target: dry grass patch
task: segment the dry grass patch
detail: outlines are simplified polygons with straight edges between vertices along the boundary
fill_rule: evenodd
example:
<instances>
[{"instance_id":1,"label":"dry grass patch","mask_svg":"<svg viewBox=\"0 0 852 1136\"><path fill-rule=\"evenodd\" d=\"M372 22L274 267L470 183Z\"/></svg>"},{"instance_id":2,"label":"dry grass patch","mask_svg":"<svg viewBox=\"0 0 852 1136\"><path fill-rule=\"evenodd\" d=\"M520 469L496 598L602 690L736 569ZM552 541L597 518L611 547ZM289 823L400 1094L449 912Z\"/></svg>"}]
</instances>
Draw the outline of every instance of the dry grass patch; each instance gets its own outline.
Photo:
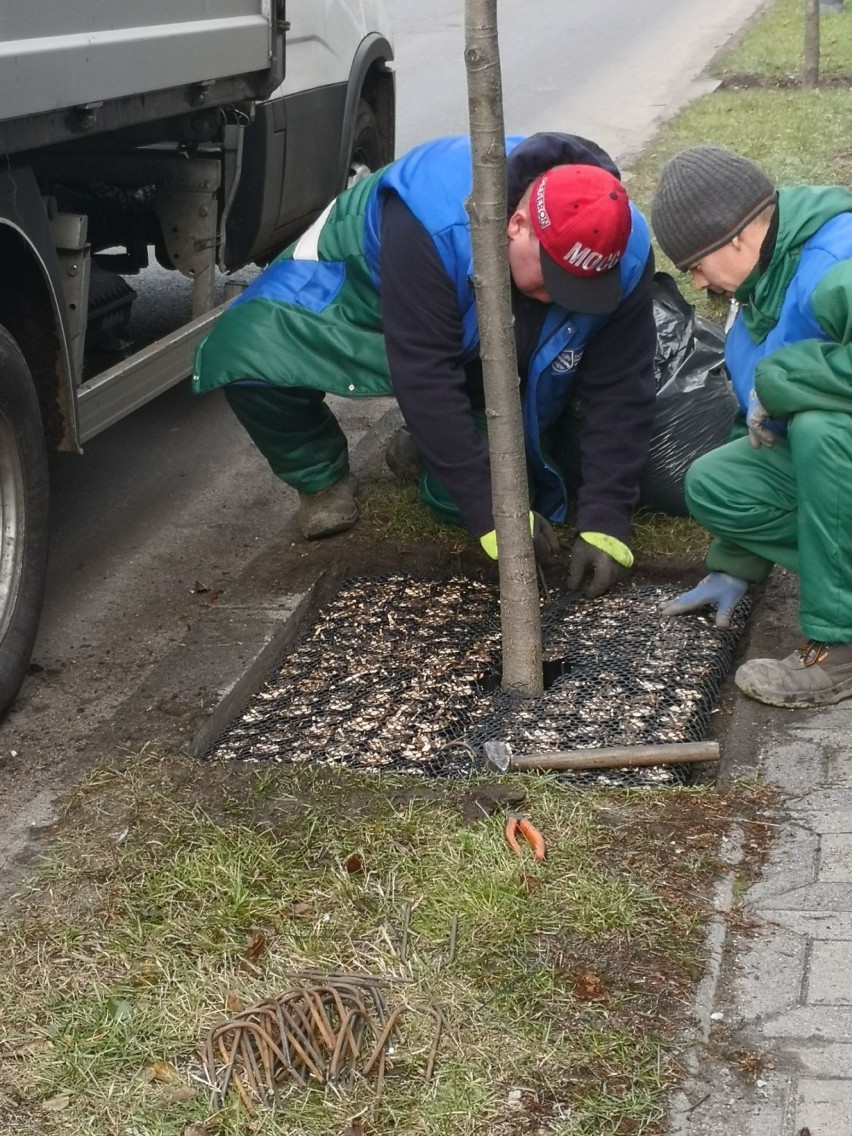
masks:
<instances>
[{"instance_id":1,"label":"dry grass patch","mask_svg":"<svg viewBox=\"0 0 852 1136\"><path fill-rule=\"evenodd\" d=\"M677 1047L701 965L702 930L720 837L734 820L751 826L768 803L749 790L730 797L703 790L598 793L566 791L547 779L505 779L547 837L550 855L543 865L513 857L501 837L505 807L496 784L443 785L393 778L203 765L179 759L141 756L93 776L69 807L52 857L5 915L6 966L0 980L0 1132L44 1136L159 1136L342 1132L352 1115L362 1114L366 1133L524 1133L548 1129L575 1136L663 1132L666 1092L678 1076ZM409 1007L383 1095L376 1101L371 1083L287 1091L282 1109L251 1114L234 1098L215 1113L201 1075L198 1049L207 1031L236 1010L290 989L294 970L365 973L398 980L389 997ZM430 1084L421 1076L432 1031L424 1008L433 1000L443 1007L449 1023ZM458 923L455 949L448 951L452 923ZM405 909L412 914L402 950Z\"/></svg>"},{"instance_id":2,"label":"dry grass patch","mask_svg":"<svg viewBox=\"0 0 852 1136\"><path fill-rule=\"evenodd\" d=\"M366 542L394 542L415 547L429 544L442 546L448 555L458 557L470 552L481 557L478 547L463 530L441 522L420 500L415 486L399 484L390 474L380 473L362 479L361 519L354 532L354 540ZM641 507L633 516L630 544L641 568L643 560L651 559L656 567L670 562L677 567L700 565L708 544L707 534L689 518L671 516ZM553 526L563 551L547 566L546 575L556 581L567 566L569 550L577 534L573 523Z\"/></svg>"}]
</instances>

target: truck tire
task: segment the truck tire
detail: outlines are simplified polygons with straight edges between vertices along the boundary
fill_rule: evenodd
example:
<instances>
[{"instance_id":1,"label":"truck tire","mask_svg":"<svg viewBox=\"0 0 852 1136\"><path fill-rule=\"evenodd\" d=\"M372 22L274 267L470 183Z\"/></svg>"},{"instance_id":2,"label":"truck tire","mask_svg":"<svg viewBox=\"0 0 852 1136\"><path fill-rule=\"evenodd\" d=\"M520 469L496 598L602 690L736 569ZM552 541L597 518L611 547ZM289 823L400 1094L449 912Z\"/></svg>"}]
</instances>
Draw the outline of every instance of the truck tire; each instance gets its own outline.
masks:
<instances>
[{"instance_id":1,"label":"truck tire","mask_svg":"<svg viewBox=\"0 0 852 1136\"><path fill-rule=\"evenodd\" d=\"M363 97L359 102L348 174L347 187L352 185L379 169L383 163L381 138L374 113L369 103Z\"/></svg>"},{"instance_id":2,"label":"truck tire","mask_svg":"<svg viewBox=\"0 0 852 1136\"><path fill-rule=\"evenodd\" d=\"M34 385L26 362L14 339L0 325L0 716L4 715L15 697L27 671L39 621L45 585L48 539L49 483L47 455L41 415Z\"/></svg>"}]
</instances>

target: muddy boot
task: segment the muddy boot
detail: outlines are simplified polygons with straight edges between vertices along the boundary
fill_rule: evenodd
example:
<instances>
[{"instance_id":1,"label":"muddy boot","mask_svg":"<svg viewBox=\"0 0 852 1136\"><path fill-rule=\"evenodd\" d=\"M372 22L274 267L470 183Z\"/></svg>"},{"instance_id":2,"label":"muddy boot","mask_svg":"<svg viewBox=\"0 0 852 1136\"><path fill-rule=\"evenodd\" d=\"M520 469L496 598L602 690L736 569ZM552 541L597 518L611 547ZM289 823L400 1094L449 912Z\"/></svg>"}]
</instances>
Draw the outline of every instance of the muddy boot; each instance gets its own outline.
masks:
<instances>
[{"instance_id":1,"label":"muddy boot","mask_svg":"<svg viewBox=\"0 0 852 1136\"><path fill-rule=\"evenodd\" d=\"M415 484L419 481L423 468L422 458L407 428L401 426L391 437L386 448L386 462L391 471L401 482Z\"/></svg>"},{"instance_id":2,"label":"muddy boot","mask_svg":"<svg viewBox=\"0 0 852 1136\"><path fill-rule=\"evenodd\" d=\"M803 647L782 660L760 659L752 660L739 667L735 675L735 683L743 693L760 702L779 707L806 708L836 703L852 695L852 644L832 644L809 640Z\"/></svg>"},{"instance_id":3,"label":"muddy boot","mask_svg":"<svg viewBox=\"0 0 852 1136\"><path fill-rule=\"evenodd\" d=\"M306 540L311 540L329 536L348 530L356 523L358 516L358 508L354 498L358 487L357 479L348 472L343 478L333 485L313 494L299 492L300 504L298 516L299 529Z\"/></svg>"}]
</instances>

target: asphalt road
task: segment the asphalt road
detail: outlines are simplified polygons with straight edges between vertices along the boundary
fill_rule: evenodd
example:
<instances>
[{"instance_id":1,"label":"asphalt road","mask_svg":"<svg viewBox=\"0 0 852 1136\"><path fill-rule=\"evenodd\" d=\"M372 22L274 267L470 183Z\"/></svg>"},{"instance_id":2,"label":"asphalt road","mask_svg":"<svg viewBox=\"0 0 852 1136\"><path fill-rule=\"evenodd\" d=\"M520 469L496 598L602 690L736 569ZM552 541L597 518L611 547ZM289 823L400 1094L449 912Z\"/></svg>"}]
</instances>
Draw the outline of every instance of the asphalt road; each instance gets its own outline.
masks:
<instances>
[{"instance_id":1,"label":"asphalt road","mask_svg":"<svg viewBox=\"0 0 852 1136\"><path fill-rule=\"evenodd\" d=\"M208 594L197 588L225 589L270 537L293 506L294 495L270 475L217 394L195 400L182 385L89 443L82 457L58 455L53 462L51 560L46 602L31 674L13 711L0 727L0 870L7 870L33 827L49 820L55 795L100 756L90 740L170 649L184 639ZM707 86L695 77L718 48L760 5L759 0L644 0L640 6L633 0L538 0L534 7L519 0L500 0L500 30L506 130L563 129L593 137L623 163L651 136L658 119ZM398 152L428 137L467 129L463 0L388 0L397 38ZM153 271L148 279L132 281L140 291L133 322L141 337L152 338L189 304L188 292L168 274ZM348 402L346 428L355 441L377 415L374 405Z\"/></svg>"}]
</instances>

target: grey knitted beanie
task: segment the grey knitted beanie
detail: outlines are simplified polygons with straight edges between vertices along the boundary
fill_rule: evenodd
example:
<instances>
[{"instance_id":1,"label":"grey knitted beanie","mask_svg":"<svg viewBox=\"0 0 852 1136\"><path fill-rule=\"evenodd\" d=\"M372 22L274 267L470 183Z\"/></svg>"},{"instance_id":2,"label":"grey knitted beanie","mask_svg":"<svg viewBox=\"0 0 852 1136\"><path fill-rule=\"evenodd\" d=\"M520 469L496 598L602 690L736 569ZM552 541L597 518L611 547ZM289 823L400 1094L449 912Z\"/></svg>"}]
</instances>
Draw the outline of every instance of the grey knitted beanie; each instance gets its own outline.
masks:
<instances>
[{"instance_id":1,"label":"grey knitted beanie","mask_svg":"<svg viewBox=\"0 0 852 1136\"><path fill-rule=\"evenodd\" d=\"M685 269L697 263L702 257L726 244L775 199L775 187L756 163L725 148L708 144L701 144L681 152L669 161L662 171L651 207L652 227L661 248L679 269Z\"/></svg>"}]
</instances>

